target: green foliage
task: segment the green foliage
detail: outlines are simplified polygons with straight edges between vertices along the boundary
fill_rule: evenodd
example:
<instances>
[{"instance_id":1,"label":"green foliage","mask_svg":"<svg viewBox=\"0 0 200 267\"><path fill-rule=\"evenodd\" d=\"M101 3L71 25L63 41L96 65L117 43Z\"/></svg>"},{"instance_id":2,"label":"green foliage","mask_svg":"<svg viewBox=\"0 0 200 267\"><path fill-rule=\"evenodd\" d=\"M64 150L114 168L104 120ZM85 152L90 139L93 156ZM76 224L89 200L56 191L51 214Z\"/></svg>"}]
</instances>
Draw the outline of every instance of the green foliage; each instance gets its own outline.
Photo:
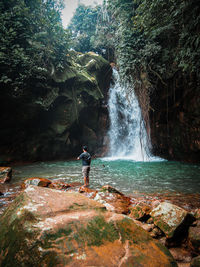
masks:
<instances>
[{"instance_id":1,"label":"green foliage","mask_svg":"<svg viewBox=\"0 0 200 267\"><path fill-rule=\"evenodd\" d=\"M65 64L69 41L69 35L67 31L63 29L61 22L60 14L62 6L62 1L50 0L14 0L8 1L2 0L0 4L0 9L1 13L0 18L0 70L1 74L0 79L0 83L2 88L17 96L24 94L29 87L46 87L51 74L55 68L63 68Z\"/></svg>"},{"instance_id":2,"label":"green foliage","mask_svg":"<svg viewBox=\"0 0 200 267\"><path fill-rule=\"evenodd\" d=\"M101 55L108 60L112 61L114 57L114 50L113 35L115 31L115 28L111 20L110 14L105 6L98 6L94 7L90 6L86 6L81 3L76 10L74 15L68 28L71 32L73 39L73 48L77 51L84 53L86 52L93 51Z\"/></svg>"},{"instance_id":3,"label":"green foliage","mask_svg":"<svg viewBox=\"0 0 200 267\"><path fill-rule=\"evenodd\" d=\"M89 246L100 246L106 241L110 242L114 242L115 240L119 239L119 234L116 227L115 226L112 222L107 223L103 217L101 216L96 216L94 219L89 222L86 228L82 227L78 229L78 233L74 234L74 239L79 243L86 244Z\"/></svg>"},{"instance_id":4,"label":"green foliage","mask_svg":"<svg viewBox=\"0 0 200 267\"><path fill-rule=\"evenodd\" d=\"M76 10L74 15L69 26L70 31L72 32L73 42L73 48L77 51L81 52L85 52L94 51L93 44L95 39L95 35L98 16L98 14L100 10L100 6L93 7L80 4Z\"/></svg>"},{"instance_id":5,"label":"green foliage","mask_svg":"<svg viewBox=\"0 0 200 267\"><path fill-rule=\"evenodd\" d=\"M180 68L184 71L194 72L198 71L200 64L199 62L200 46L199 27L200 23L200 8L196 0L180 0L160 1L156 0L152 1L148 0L142 1L137 1L139 6L137 10L138 15L137 20L138 25L143 31L147 39L152 43L158 43L162 49L159 60L161 64L165 64L168 71L167 64L170 64L170 69L173 65L173 72Z\"/></svg>"}]
</instances>

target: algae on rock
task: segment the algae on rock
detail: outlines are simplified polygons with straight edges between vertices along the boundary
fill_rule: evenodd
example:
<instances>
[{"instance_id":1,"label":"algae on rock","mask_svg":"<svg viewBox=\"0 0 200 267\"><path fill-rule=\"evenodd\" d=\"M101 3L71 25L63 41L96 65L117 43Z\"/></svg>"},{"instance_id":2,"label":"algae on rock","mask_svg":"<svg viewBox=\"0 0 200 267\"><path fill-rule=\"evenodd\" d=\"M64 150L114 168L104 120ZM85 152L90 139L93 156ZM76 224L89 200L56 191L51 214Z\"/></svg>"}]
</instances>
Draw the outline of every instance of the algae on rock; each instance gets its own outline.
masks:
<instances>
[{"instance_id":1,"label":"algae on rock","mask_svg":"<svg viewBox=\"0 0 200 267\"><path fill-rule=\"evenodd\" d=\"M0 234L0 248L1 252L0 261L0 265L8 267L13 266L101 266L132 266L137 263L140 266L168 267L173 266L178 266L167 249L156 241L153 240L148 233L134 223L132 219L124 215L106 211L105 206L78 193L70 192L66 192L35 186L29 186L9 207L4 213L0 220L1 225Z\"/></svg>"}]
</instances>

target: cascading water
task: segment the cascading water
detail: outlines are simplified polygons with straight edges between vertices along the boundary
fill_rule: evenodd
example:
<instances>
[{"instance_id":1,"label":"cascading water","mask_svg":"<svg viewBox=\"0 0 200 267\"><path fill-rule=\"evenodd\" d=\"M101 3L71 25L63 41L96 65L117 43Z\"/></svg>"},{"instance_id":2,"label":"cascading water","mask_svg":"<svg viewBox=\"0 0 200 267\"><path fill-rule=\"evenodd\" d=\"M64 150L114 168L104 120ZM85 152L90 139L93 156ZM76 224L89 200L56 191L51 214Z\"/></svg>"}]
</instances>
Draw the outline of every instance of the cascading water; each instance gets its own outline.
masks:
<instances>
[{"instance_id":1,"label":"cascading water","mask_svg":"<svg viewBox=\"0 0 200 267\"><path fill-rule=\"evenodd\" d=\"M134 93L127 95L126 88L122 87L120 83L120 79L117 70L113 69L113 73L114 85L110 87L109 94L109 99L108 103L109 109L110 125L109 134L108 132L110 143L109 152L108 156L114 159L130 159L136 161L147 161L151 160L150 146L147 135L145 127L142 119L141 112L138 101Z\"/></svg>"}]
</instances>

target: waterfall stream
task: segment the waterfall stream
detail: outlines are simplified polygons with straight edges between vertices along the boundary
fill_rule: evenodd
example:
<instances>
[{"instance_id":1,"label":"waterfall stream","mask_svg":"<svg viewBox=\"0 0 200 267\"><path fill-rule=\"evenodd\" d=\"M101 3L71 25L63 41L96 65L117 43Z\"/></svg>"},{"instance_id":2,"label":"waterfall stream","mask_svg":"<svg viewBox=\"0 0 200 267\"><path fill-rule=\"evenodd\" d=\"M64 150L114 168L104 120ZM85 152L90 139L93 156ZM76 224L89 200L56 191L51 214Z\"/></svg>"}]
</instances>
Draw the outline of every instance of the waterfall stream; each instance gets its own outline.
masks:
<instances>
[{"instance_id":1,"label":"waterfall stream","mask_svg":"<svg viewBox=\"0 0 200 267\"><path fill-rule=\"evenodd\" d=\"M108 156L114 159L128 159L136 161L151 161L152 157L150 151L151 145L148 139L146 131L142 117L141 112L137 98L133 92L127 95L127 91L125 87L121 86L120 79L119 75L116 69L113 69L113 75L114 85L110 87L109 94L109 99L108 104L109 110L110 124L110 128L108 133L110 142L109 151Z\"/></svg>"}]
</instances>

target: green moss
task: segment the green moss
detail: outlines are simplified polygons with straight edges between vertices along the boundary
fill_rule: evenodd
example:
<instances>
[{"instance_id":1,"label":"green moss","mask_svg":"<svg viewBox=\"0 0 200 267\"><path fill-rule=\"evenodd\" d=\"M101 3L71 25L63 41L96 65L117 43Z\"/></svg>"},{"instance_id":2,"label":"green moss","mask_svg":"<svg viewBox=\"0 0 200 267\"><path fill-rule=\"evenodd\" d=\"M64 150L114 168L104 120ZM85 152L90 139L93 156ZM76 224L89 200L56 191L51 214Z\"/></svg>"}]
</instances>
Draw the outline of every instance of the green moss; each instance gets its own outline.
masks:
<instances>
[{"instance_id":1,"label":"green moss","mask_svg":"<svg viewBox=\"0 0 200 267\"><path fill-rule=\"evenodd\" d=\"M168 224L163 221L159 220L157 220L154 218L153 218L156 225L165 233L170 237L173 235L173 231L172 230L169 226Z\"/></svg>"},{"instance_id":2,"label":"green moss","mask_svg":"<svg viewBox=\"0 0 200 267\"><path fill-rule=\"evenodd\" d=\"M69 236L72 231L72 229L70 228L64 229L60 228L62 229L57 229L59 230L54 233L46 233L46 231L42 237L42 239L48 240L51 241L49 240L53 241L63 236Z\"/></svg>"},{"instance_id":3,"label":"green moss","mask_svg":"<svg viewBox=\"0 0 200 267\"><path fill-rule=\"evenodd\" d=\"M46 252L43 255L43 257L41 261L39 266L43 266L54 267L59 264L61 263L60 259L58 259L56 252L50 251Z\"/></svg>"},{"instance_id":4,"label":"green moss","mask_svg":"<svg viewBox=\"0 0 200 267\"><path fill-rule=\"evenodd\" d=\"M7 228L7 221L5 220L1 222L0 239L0 245L1 257L0 266L22 266L21 264L23 261L23 266L38 266L37 258L39 260L39 253L34 241L37 234L36 232L32 232L28 231L28 226L37 220L30 212L26 211L20 217L13 220L11 224Z\"/></svg>"},{"instance_id":5,"label":"green moss","mask_svg":"<svg viewBox=\"0 0 200 267\"><path fill-rule=\"evenodd\" d=\"M160 243L158 242L156 242L157 247L170 259L170 265L168 266L173 267L177 267L177 264L171 254L169 250L164 246Z\"/></svg>"},{"instance_id":6,"label":"green moss","mask_svg":"<svg viewBox=\"0 0 200 267\"><path fill-rule=\"evenodd\" d=\"M127 240L130 240L131 243L137 243L150 241L152 239L148 233L140 227L135 224L133 224L132 220L127 218L125 218L122 220L117 222L116 224L118 229L120 233L122 243L123 243Z\"/></svg>"},{"instance_id":7,"label":"green moss","mask_svg":"<svg viewBox=\"0 0 200 267\"><path fill-rule=\"evenodd\" d=\"M97 217L89 222L86 228L82 227L78 229L77 228L77 232L74 236L74 238L77 242L79 244L91 246L100 246L106 241L113 242L118 239L119 239L119 234L116 228L112 222L107 223L103 217L101 216L97 216Z\"/></svg>"}]
</instances>

